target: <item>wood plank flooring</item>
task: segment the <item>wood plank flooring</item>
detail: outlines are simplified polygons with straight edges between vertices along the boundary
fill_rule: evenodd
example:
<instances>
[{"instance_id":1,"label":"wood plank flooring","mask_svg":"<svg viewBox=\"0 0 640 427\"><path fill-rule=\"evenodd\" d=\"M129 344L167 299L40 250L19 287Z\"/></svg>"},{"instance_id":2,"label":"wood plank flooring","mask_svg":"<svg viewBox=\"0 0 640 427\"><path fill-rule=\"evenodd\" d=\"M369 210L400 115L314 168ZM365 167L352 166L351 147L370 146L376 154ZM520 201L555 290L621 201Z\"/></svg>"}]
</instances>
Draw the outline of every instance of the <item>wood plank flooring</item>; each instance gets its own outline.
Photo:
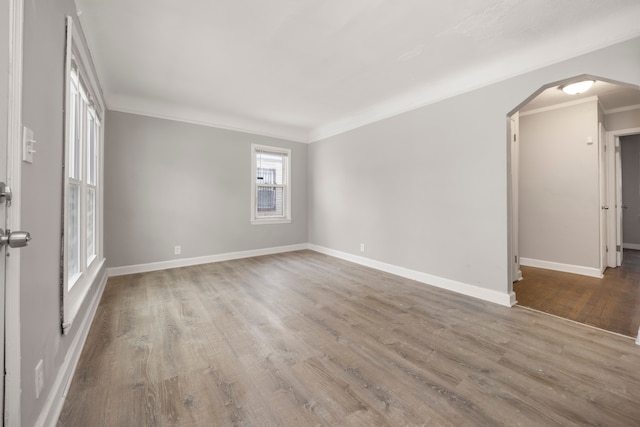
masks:
<instances>
[{"instance_id":1,"label":"wood plank flooring","mask_svg":"<svg viewBox=\"0 0 640 427\"><path fill-rule=\"evenodd\" d=\"M625 250L623 266L616 268L607 268L603 279L530 267L522 267L524 280L514 283L514 289L519 305L541 311L631 337L636 337L640 326L640 251Z\"/></svg>"},{"instance_id":2,"label":"wood plank flooring","mask_svg":"<svg viewBox=\"0 0 640 427\"><path fill-rule=\"evenodd\" d=\"M309 251L304 251L112 278L108 281L57 426L516 426L640 426L640 349L633 340L522 308L501 307Z\"/></svg>"}]
</instances>

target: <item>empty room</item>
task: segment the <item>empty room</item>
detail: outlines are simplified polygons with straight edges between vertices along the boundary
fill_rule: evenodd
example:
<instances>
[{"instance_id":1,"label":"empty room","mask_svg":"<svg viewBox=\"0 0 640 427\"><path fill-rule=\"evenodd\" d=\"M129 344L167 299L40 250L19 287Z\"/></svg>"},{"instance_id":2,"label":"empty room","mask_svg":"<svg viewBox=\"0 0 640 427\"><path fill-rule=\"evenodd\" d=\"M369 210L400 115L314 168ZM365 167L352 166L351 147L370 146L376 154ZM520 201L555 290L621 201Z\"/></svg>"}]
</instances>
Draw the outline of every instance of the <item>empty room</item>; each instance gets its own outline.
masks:
<instances>
[{"instance_id":1,"label":"empty room","mask_svg":"<svg viewBox=\"0 0 640 427\"><path fill-rule=\"evenodd\" d=\"M640 228L640 205L629 201L638 195L638 151L633 151L640 132L640 6L636 0L454 0L450 2L370 0L241 0L181 1L9 0L0 7L1 28L0 193L2 269L3 426L640 426L640 272L633 229Z\"/></svg>"}]
</instances>

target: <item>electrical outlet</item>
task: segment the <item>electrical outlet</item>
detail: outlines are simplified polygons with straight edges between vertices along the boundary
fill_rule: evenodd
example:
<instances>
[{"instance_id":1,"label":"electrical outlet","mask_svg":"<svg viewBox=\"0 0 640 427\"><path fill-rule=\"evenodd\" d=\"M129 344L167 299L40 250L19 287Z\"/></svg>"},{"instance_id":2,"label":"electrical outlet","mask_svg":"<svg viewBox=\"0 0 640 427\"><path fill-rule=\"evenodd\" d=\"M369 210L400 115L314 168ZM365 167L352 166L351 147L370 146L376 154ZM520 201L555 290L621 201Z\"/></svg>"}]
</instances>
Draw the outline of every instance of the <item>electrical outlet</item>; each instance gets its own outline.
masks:
<instances>
[{"instance_id":1,"label":"electrical outlet","mask_svg":"<svg viewBox=\"0 0 640 427\"><path fill-rule=\"evenodd\" d=\"M174 254L176 255L180 255L181 253L181 246L178 245L174 247Z\"/></svg>"},{"instance_id":2,"label":"electrical outlet","mask_svg":"<svg viewBox=\"0 0 640 427\"><path fill-rule=\"evenodd\" d=\"M366 244L362 243L360 245L360 252L365 252L365 245Z\"/></svg>"},{"instance_id":3,"label":"electrical outlet","mask_svg":"<svg viewBox=\"0 0 640 427\"><path fill-rule=\"evenodd\" d=\"M43 364L43 360L41 359L38 363L35 368L35 386L36 398L39 398L44 386Z\"/></svg>"}]
</instances>

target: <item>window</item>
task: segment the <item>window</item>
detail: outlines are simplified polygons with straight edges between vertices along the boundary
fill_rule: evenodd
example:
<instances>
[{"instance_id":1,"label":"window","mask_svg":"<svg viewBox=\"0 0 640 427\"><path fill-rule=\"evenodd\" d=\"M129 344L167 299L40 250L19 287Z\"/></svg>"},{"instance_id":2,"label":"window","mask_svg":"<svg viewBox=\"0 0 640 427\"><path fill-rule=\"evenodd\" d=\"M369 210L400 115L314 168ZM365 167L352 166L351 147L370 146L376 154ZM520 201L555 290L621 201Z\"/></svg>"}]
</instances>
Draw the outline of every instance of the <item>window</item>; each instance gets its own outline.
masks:
<instances>
[{"instance_id":1,"label":"window","mask_svg":"<svg viewBox=\"0 0 640 427\"><path fill-rule=\"evenodd\" d=\"M253 224L280 223L286 223L291 222L290 179L290 160L291 150L274 147L252 145L252 165L251 220Z\"/></svg>"},{"instance_id":2,"label":"window","mask_svg":"<svg viewBox=\"0 0 640 427\"><path fill-rule=\"evenodd\" d=\"M101 253L100 231L101 179L100 175L102 144L101 114L104 109L97 82L92 70L90 58L78 34L73 27L71 18L67 18L66 80L65 113L64 199L63 212L64 219L63 238L62 283L63 331L66 332L81 305L84 298L105 263Z\"/></svg>"},{"instance_id":3,"label":"window","mask_svg":"<svg viewBox=\"0 0 640 427\"><path fill-rule=\"evenodd\" d=\"M90 100L87 88L81 77L77 63L73 59L70 73L69 112L69 126L66 169L67 173L66 182L67 203L66 207L67 227L66 276L68 289L73 288L87 268L91 266L96 257L96 222L97 216L96 207L97 189L98 141L100 133L100 124L93 104Z\"/></svg>"}]
</instances>

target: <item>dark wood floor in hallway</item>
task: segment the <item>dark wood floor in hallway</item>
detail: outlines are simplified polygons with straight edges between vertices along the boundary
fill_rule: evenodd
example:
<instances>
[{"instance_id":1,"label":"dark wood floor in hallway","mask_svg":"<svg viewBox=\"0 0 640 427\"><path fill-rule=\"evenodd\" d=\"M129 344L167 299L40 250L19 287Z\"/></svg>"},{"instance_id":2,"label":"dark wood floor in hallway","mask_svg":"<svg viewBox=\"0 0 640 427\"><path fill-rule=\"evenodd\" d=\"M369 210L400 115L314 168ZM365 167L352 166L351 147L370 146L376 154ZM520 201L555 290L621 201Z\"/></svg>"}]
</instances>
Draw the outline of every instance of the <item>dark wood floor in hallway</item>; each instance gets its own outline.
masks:
<instances>
[{"instance_id":1,"label":"dark wood floor in hallway","mask_svg":"<svg viewBox=\"0 0 640 427\"><path fill-rule=\"evenodd\" d=\"M608 268L605 272L604 278L600 279L579 275L529 267L522 267L524 280L514 283L514 289L519 305L541 311L631 337L636 337L640 326L640 251L632 250L624 250L623 266L616 268Z\"/></svg>"},{"instance_id":2,"label":"dark wood floor in hallway","mask_svg":"<svg viewBox=\"0 0 640 427\"><path fill-rule=\"evenodd\" d=\"M640 349L633 340L519 307L509 308L466 297L310 251L297 252L110 278L72 381L58 426L501 426L635 426L640 425Z\"/></svg>"}]
</instances>

